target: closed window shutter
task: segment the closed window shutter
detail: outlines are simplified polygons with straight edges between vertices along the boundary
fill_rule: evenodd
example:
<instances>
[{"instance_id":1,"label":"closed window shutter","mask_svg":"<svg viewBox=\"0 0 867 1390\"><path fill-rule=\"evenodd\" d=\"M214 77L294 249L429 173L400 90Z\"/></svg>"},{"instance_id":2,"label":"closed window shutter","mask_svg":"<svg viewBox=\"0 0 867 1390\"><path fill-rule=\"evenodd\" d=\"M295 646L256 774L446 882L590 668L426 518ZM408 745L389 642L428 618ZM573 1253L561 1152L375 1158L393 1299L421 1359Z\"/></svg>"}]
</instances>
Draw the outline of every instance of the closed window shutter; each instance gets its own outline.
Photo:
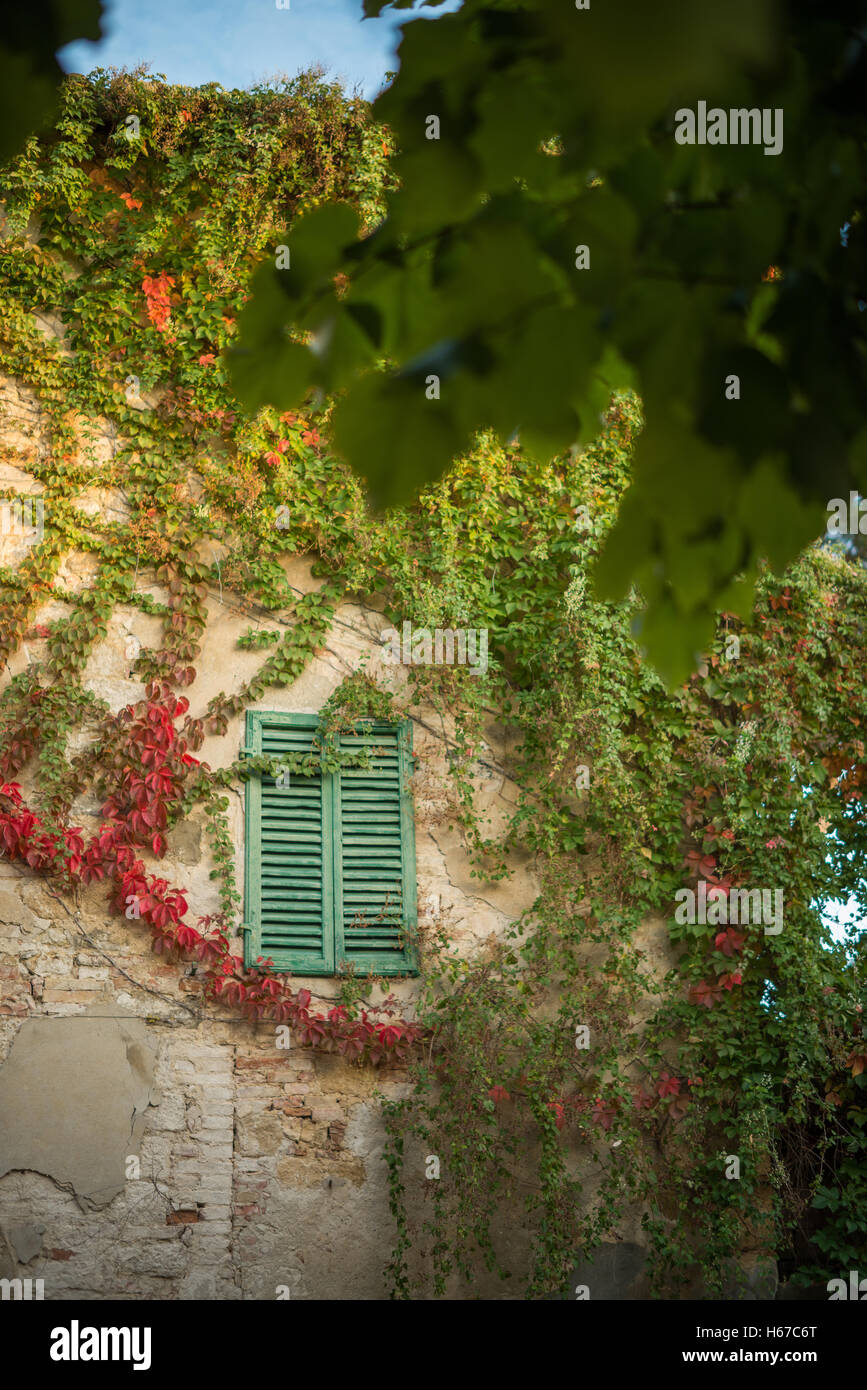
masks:
<instances>
[{"instance_id":1,"label":"closed window shutter","mask_svg":"<svg viewBox=\"0 0 867 1390\"><path fill-rule=\"evenodd\" d=\"M411 724L407 720L397 727L368 722L359 725L354 733L339 735L340 748L347 751L365 750L371 754L371 768L347 768L335 774L335 885L334 896L337 960L355 968L356 973L396 974L415 969L416 894L412 812L409 788Z\"/></svg>"},{"instance_id":2,"label":"closed window shutter","mask_svg":"<svg viewBox=\"0 0 867 1390\"><path fill-rule=\"evenodd\" d=\"M332 819L328 780L316 772L306 775L290 772L288 786L279 786L274 778L264 774L248 783L247 898L252 938L249 955L271 957L276 968L303 974L334 973L334 941L332 923ZM312 752L316 722L309 716L303 724L294 716L261 716L254 722L252 752L277 757L286 754L306 755Z\"/></svg>"},{"instance_id":3,"label":"closed window shutter","mask_svg":"<svg viewBox=\"0 0 867 1390\"><path fill-rule=\"evenodd\" d=\"M354 733L338 736L344 750L368 750L373 758L370 769L351 768L328 774L290 772L287 787L265 774L248 779L246 795L245 899L246 963L270 956L276 968L300 975L331 975L352 967L357 974L415 974L416 890L414 832L409 781L411 770L411 722L405 721L398 726L363 720ZM308 755L319 751L314 740L320 723L316 716L248 711L246 750L256 756Z\"/></svg>"}]
</instances>

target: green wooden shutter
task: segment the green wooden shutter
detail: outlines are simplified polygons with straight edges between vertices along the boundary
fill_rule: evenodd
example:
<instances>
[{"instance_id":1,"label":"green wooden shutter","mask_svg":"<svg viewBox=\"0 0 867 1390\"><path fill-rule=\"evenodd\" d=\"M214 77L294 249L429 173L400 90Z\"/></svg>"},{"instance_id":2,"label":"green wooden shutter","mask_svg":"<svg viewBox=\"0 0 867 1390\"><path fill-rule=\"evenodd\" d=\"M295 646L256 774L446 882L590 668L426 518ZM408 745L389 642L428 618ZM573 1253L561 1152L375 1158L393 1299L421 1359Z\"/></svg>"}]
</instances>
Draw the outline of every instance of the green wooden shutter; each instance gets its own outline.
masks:
<instances>
[{"instance_id":1,"label":"green wooden shutter","mask_svg":"<svg viewBox=\"0 0 867 1390\"><path fill-rule=\"evenodd\" d=\"M271 776L251 777L247 783L245 866L246 963L253 964L258 956L271 957L276 968L302 975L332 975L351 964L357 972L387 975L417 973L415 942L417 918L414 831L409 780L411 773L411 722L393 725L362 720L355 733L339 735L343 749L369 748L374 756L370 770L348 768L325 776L290 773L288 787L279 787ZM254 755L310 754L319 722L315 715L247 712L246 751Z\"/></svg>"},{"instance_id":2,"label":"green wooden shutter","mask_svg":"<svg viewBox=\"0 0 867 1390\"><path fill-rule=\"evenodd\" d=\"M353 733L339 735L342 750L370 749L373 755L371 769L343 769L335 775L334 833L335 837L334 884L336 963L354 966L357 973L396 974L415 973L416 963L415 939L417 920L414 833L409 778L411 771L411 722L405 721L398 726L364 720Z\"/></svg>"},{"instance_id":3,"label":"green wooden shutter","mask_svg":"<svg viewBox=\"0 0 867 1390\"><path fill-rule=\"evenodd\" d=\"M332 926L332 799L328 782L318 773L306 776L291 772L288 787L277 786L274 778L264 775L248 781L245 894L247 922L251 928L246 955L250 964L259 956L270 957L277 968L300 974L334 974L334 936ZM318 721L314 716L247 713L247 744L253 754L310 754Z\"/></svg>"}]
</instances>

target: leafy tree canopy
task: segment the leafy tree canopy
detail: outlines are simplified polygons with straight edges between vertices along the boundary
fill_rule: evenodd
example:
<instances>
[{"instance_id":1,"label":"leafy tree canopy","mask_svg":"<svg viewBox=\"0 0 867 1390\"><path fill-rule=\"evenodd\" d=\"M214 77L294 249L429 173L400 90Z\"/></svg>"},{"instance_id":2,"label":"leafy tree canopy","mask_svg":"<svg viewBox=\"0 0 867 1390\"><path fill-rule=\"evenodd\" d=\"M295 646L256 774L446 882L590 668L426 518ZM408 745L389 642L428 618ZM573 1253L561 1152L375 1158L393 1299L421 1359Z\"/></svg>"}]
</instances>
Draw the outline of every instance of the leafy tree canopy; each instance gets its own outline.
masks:
<instances>
[{"instance_id":1,"label":"leafy tree canopy","mask_svg":"<svg viewBox=\"0 0 867 1390\"><path fill-rule=\"evenodd\" d=\"M794 1L731 0L724 6L696 6L689 0L594 0L583 8L563 0L465 0L459 11L404 24L398 75L373 106L397 145L394 188L382 223L359 238L357 213L337 202L319 206L295 225L288 244L258 271L233 354L233 384L248 406L296 407L311 390L340 396L333 420L336 443L382 505L398 503L438 476L484 427L545 458L592 440L613 389L638 389L647 419L635 458L635 478L598 569L599 592L617 598L636 584L645 601L639 638L669 683L683 681L712 634L715 610L747 614L760 559L781 570L822 529L829 498L867 485L867 429L864 425L866 293L862 207L867 64L863 0L823 8ZM754 128L750 110L779 130L780 142L719 143L720 135ZM684 143L683 108L699 115L699 102L712 117L708 143ZM379 15L387 0L364 0L367 16Z\"/></svg>"}]
</instances>

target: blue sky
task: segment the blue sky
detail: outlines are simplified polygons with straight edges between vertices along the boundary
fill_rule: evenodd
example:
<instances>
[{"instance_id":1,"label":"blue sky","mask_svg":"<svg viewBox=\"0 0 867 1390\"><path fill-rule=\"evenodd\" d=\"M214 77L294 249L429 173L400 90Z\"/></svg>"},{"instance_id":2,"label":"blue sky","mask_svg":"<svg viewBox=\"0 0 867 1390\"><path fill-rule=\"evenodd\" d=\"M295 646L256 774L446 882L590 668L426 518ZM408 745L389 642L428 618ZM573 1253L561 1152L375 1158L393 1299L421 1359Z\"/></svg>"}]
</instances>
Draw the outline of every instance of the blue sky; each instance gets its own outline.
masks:
<instances>
[{"instance_id":1,"label":"blue sky","mask_svg":"<svg viewBox=\"0 0 867 1390\"><path fill-rule=\"evenodd\" d=\"M411 11L391 12L377 19L362 20L362 0L289 0L290 9L278 10L273 0L140 0L104 0L103 41L74 43L59 51L58 60L67 72L87 72L96 67L133 67L145 61L154 73L163 72L170 82L191 85L217 81L225 88L242 87L282 72L292 76L300 69L319 62L327 68L329 77L371 99L383 84L385 72L398 66L393 55L400 36L397 25L410 17ZM430 19L444 10L426 10ZM458 0L453 0L444 9L458 8Z\"/></svg>"}]
</instances>

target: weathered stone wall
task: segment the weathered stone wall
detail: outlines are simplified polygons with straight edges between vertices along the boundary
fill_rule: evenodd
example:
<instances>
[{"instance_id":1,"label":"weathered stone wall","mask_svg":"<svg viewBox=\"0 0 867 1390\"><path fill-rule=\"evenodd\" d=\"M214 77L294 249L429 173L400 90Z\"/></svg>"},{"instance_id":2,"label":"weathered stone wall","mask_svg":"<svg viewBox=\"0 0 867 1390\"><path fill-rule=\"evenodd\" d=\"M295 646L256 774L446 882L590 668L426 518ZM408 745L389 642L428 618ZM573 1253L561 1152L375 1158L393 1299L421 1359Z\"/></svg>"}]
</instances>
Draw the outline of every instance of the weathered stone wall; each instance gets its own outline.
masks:
<instances>
[{"instance_id":1,"label":"weathered stone wall","mask_svg":"<svg viewBox=\"0 0 867 1390\"><path fill-rule=\"evenodd\" d=\"M375 1089L392 1096L406 1083L400 1068L376 1072L296 1049L280 1050L273 1025L251 1025L224 1008L202 1003L194 970L152 954L149 931L107 909L105 888L95 884L73 901L56 895L50 885L0 859L0 1225L0 1276L43 1278L47 1298L274 1298L280 1286L292 1297L381 1298L391 1238ZM461 949L470 953L532 902L537 890L529 864L516 862L511 881L480 890L449 823L447 731L423 713L413 732L419 767L414 783L421 932L437 911ZM363 657L388 682L400 681L404 673L382 666L378 634L385 620L374 610L347 604L338 611L327 646L291 690L273 691L256 708L314 712ZM252 619L231 593L213 593L193 697L195 713L220 691L237 691L263 659L235 644ZM162 624L133 608L118 608L84 675L84 684L116 710L144 696L130 669L137 647L156 644ZM195 815L174 829L160 873L187 890L192 919L219 907L202 820ZM42 450L38 405L8 381L0 389L1 481L23 493L39 489L22 464L29 449ZM502 821L514 790L498 772L495 742L478 776L479 804ZM243 715L225 737L208 739L199 755L215 767L230 763L243 740ZM90 584L95 562L83 552L66 557L57 580L72 591ZM243 875L243 790L230 795L239 882ZM24 643L2 676L4 682L42 654L43 642ZM299 593L316 587L306 560L288 562L287 576ZM99 823L99 805L84 798L71 818L90 832ZM105 427L89 432L94 459L110 457L114 435ZM335 999L336 980L306 979L317 1006ZM34 617L38 624L67 611L61 602L49 602ZM393 985L411 1015L413 981ZM85 504L121 506L114 498L96 497Z\"/></svg>"},{"instance_id":2,"label":"weathered stone wall","mask_svg":"<svg viewBox=\"0 0 867 1390\"><path fill-rule=\"evenodd\" d=\"M0 1223L6 1229L41 1227L39 1248L15 1273L46 1278L46 1297L273 1297L281 1284L295 1297L380 1297L390 1238L375 1087L394 1095L405 1082L400 1068L376 1072L296 1049L280 1050L274 1025L252 1025L213 1004L202 1006L194 971L152 954L149 931L110 912L99 884L82 892L78 906L57 898L45 883L0 861L0 962L3 998L0 1036ZM420 730L416 828L420 903L433 895L463 948L470 951L532 900L536 888L526 865L509 885L482 896L464 889L470 869L437 845L445 799L437 783L445 761L440 740ZM200 825L194 818L176 829L160 872L188 889L192 915L216 907ZM141 1067L138 1124L134 1123L125 1019L137 1020ZM312 671L307 700L274 700L270 707L309 709L341 675L340 669ZM337 981L306 979L317 1006L335 998ZM228 650L213 635L215 670L226 670ZM393 986L411 1014L413 983L402 980ZM241 872L242 805L232 808ZM190 1008L206 1016L202 1023L184 1011ZM227 755L241 740L226 738ZM38 1029L41 1052L30 1041Z\"/></svg>"},{"instance_id":3,"label":"weathered stone wall","mask_svg":"<svg viewBox=\"0 0 867 1390\"><path fill-rule=\"evenodd\" d=\"M201 998L195 967L164 961L150 950L150 932L108 910L105 886L93 885L74 901L0 858L0 1277L43 1278L46 1298L381 1298L392 1239L377 1092L394 1097L407 1085L402 1068L373 1071L298 1049L280 1050L274 1024L256 1026ZM514 853L508 880L482 886L472 873L453 814L448 767L449 726L423 708L413 723L417 770L413 780L421 935L440 925L463 954L472 956L534 902L538 889L531 862ZM316 712L346 675L362 664L392 690L405 678L404 670L383 664L379 634L386 621L376 609L348 603L339 608L325 647L291 689L273 691L255 708ZM251 623L251 612L229 591L208 596L209 621L191 693L195 715L220 691L236 692L261 664L262 654L237 649L237 638ZM131 668L138 647L159 645L161 621L120 605L84 673L84 684L117 711L145 694ZM0 380L0 483L24 493L40 490L26 466L29 450L45 450L38 404L24 388ZM160 874L187 892L191 918L219 909L202 818L195 814L172 831ZM509 755L503 730L491 721L475 781L476 803L492 832L506 823L517 790L500 769ZM82 449L98 469L118 445L111 425L81 421ZM241 715L225 737L207 739L199 755L213 767L229 765L244 739ZM93 582L93 557L75 552L65 558L57 581L73 592ZM664 924L658 921L641 934L647 969L662 973L669 962ZM239 883L243 876L243 790L229 794ZM307 559L286 561L287 578L299 594L317 587ZM78 505L124 515L122 497L93 487ZM3 674L1 684L41 656L43 641L25 642ZM85 796L71 818L90 832L99 824L99 805ZM337 980L301 980L321 1007L336 998ZM526 1233L504 1227L500 1244L521 1264ZM399 980L393 990L411 1017L416 984ZM69 611L58 599L34 615L38 624ZM640 1238L637 1214L622 1230L627 1241ZM481 1296L510 1296L482 1279ZM422 1199L424 1155L418 1155L416 1190ZM164 600L164 591L141 580L141 588Z\"/></svg>"}]
</instances>

